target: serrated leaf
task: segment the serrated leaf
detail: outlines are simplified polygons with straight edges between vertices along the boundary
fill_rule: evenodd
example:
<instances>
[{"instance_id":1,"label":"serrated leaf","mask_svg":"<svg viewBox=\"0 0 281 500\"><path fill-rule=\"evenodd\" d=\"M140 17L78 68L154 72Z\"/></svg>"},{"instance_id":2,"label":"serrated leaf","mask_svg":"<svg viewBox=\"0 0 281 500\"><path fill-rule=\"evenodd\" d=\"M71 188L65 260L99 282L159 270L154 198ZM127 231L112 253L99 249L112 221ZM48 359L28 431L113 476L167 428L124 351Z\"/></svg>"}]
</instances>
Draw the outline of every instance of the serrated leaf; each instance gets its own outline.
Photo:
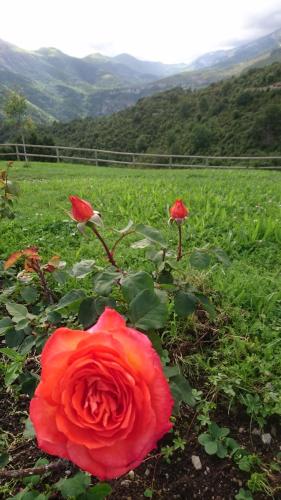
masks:
<instances>
[{"instance_id":1,"label":"serrated leaf","mask_svg":"<svg viewBox=\"0 0 281 500\"><path fill-rule=\"evenodd\" d=\"M176 293L174 305L175 305L175 312L178 316L183 317L185 317L195 312L198 303L198 299L197 298L193 293L189 292L180 291Z\"/></svg>"},{"instance_id":2,"label":"serrated leaf","mask_svg":"<svg viewBox=\"0 0 281 500\"><path fill-rule=\"evenodd\" d=\"M55 482L55 487L62 493L63 498L76 497L84 493L90 484L91 480L89 476L82 472L78 472L72 477L68 479L60 479L56 484Z\"/></svg>"},{"instance_id":3,"label":"serrated leaf","mask_svg":"<svg viewBox=\"0 0 281 500\"><path fill-rule=\"evenodd\" d=\"M38 297L38 293L36 287L32 286L24 286L26 287L22 288L21 292L20 292L23 299L27 304L31 304L35 302Z\"/></svg>"},{"instance_id":4,"label":"serrated leaf","mask_svg":"<svg viewBox=\"0 0 281 500\"><path fill-rule=\"evenodd\" d=\"M211 250L213 251L212 252L215 257L216 257L219 262L226 266L229 266L231 263L229 258L227 254L220 248L215 248Z\"/></svg>"},{"instance_id":5,"label":"serrated leaf","mask_svg":"<svg viewBox=\"0 0 281 500\"><path fill-rule=\"evenodd\" d=\"M141 224L137 224L135 228L135 231L143 236L147 239L154 243L159 245L164 248L167 248L167 244L163 236L159 230L152 227Z\"/></svg>"},{"instance_id":6,"label":"serrated leaf","mask_svg":"<svg viewBox=\"0 0 281 500\"><path fill-rule=\"evenodd\" d=\"M9 180L6 183L6 192L14 196L18 196L20 192L20 190L18 184L16 182Z\"/></svg>"},{"instance_id":7,"label":"serrated leaf","mask_svg":"<svg viewBox=\"0 0 281 500\"><path fill-rule=\"evenodd\" d=\"M23 342L25 335L25 334L24 330L22 330L16 331L13 327L13 329L8 330L5 335L5 341L7 346L11 348L13 348L17 347Z\"/></svg>"},{"instance_id":8,"label":"serrated leaf","mask_svg":"<svg viewBox=\"0 0 281 500\"><path fill-rule=\"evenodd\" d=\"M143 290L147 289L154 290L154 283L152 277L148 273L143 271L140 271L129 275L121 279L120 283L123 294L126 301L128 302L132 301L135 296Z\"/></svg>"},{"instance_id":9,"label":"serrated leaf","mask_svg":"<svg viewBox=\"0 0 281 500\"><path fill-rule=\"evenodd\" d=\"M132 220L130 220L125 228L121 229L122 230L117 230L117 232L123 235L124 233L124 235L131 231L133 226L134 226L134 224Z\"/></svg>"},{"instance_id":10,"label":"serrated leaf","mask_svg":"<svg viewBox=\"0 0 281 500\"><path fill-rule=\"evenodd\" d=\"M94 324L98 317L98 314L96 309L96 305L95 298L90 297L92 298L87 298L83 300L80 304L78 315L78 319L79 323L81 323L84 329L88 328Z\"/></svg>"},{"instance_id":11,"label":"serrated leaf","mask_svg":"<svg viewBox=\"0 0 281 500\"><path fill-rule=\"evenodd\" d=\"M35 431L32 423L29 417L25 420L24 425L25 423L25 428L23 434L23 436L27 439L33 439L35 436Z\"/></svg>"},{"instance_id":12,"label":"serrated leaf","mask_svg":"<svg viewBox=\"0 0 281 500\"><path fill-rule=\"evenodd\" d=\"M116 307L116 301L112 297L108 297L98 296L95 301L97 313L99 317L102 313L103 313L105 308L108 307L115 309Z\"/></svg>"},{"instance_id":13,"label":"serrated leaf","mask_svg":"<svg viewBox=\"0 0 281 500\"><path fill-rule=\"evenodd\" d=\"M93 272L93 268L95 264L95 260L82 260L81 262L75 263L71 270L70 274L78 279L84 278L92 272Z\"/></svg>"},{"instance_id":14,"label":"serrated leaf","mask_svg":"<svg viewBox=\"0 0 281 500\"><path fill-rule=\"evenodd\" d=\"M96 274L94 277L94 289L97 294L104 296L106 296L110 294L113 286L122 275L118 272L109 270L106 270Z\"/></svg>"},{"instance_id":15,"label":"serrated leaf","mask_svg":"<svg viewBox=\"0 0 281 500\"><path fill-rule=\"evenodd\" d=\"M10 317L5 317L0 320L0 335L1 335L5 334L7 330L11 329L12 326L13 328L13 323Z\"/></svg>"},{"instance_id":16,"label":"serrated leaf","mask_svg":"<svg viewBox=\"0 0 281 500\"><path fill-rule=\"evenodd\" d=\"M54 310L60 310L62 309L69 308L73 311L73 308L77 308L82 300L84 299L85 295L85 290L75 289L69 292L61 298L59 302L54 308Z\"/></svg>"},{"instance_id":17,"label":"serrated leaf","mask_svg":"<svg viewBox=\"0 0 281 500\"><path fill-rule=\"evenodd\" d=\"M196 293L196 296L198 300L203 307L208 313L210 317L211 320L214 320L216 316L216 310L214 306L210 300L205 295L198 293Z\"/></svg>"},{"instance_id":18,"label":"serrated leaf","mask_svg":"<svg viewBox=\"0 0 281 500\"><path fill-rule=\"evenodd\" d=\"M207 268L210 264L211 262L211 258L210 254L205 251L195 250L190 256L190 262L191 266L196 268L200 270Z\"/></svg>"},{"instance_id":19,"label":"serrated leaf","mask_svg":"<svg viewBox=\"0 0 281 500\"><path fill-rule=\"evenodd\" d=\"M137 241L131 244L131 248L136 249L143 249L151 246L151 241L147 239L143 239L138 241Z\"/></svg>"},{"instance_id":20,"label":"serrated leaf","mask_svg":"<svg viewBox=\"0 0 281 500\"><path fill-rule=\"evenodd\" d=\"M90 488L86 494L85 499L86 500L103 500L105 499L111 494L112 490L111 486L109 484L101 482ZM84 500L84 496L83 498L80 500Z\"/></svg>"},{"instance_id":21,"label":"serrated leaf","mask_svg":"<svg viewBox=\"0 0 281 500\"><path fill-rule=\"evenodd\" d=\"M174 397L178 403L183 402L187 404L192 407L195 405L196 401L192 393L192 388L187 380L182 374L177 374L179 375L173 376L170 380L170 386L172 393Z\"/></svg>"},{"instance_id":22,"label":"serrated leaf","mask_svg":"<svg viewBox=\"0 0 281 500\"><path fill-rule=\"evenodd\" d=\"M168 316L168 309L166 295L162 295L164 292L156 292L149 289L145 289L138 294L129 305L129 314L131 322L137 327L145 331L152 329L156 329L163 328L166 323Z\"/></svg>"},{"instance_id":23,"label":"serrated leaf","mask_svg":"<svg viewBox=\"0 0 281 500\"><path fill-rule=\"evenodd\" d=\"M5 304L5 305L8 312L12 317L14 322L18 322L28 317L28 311L26 307L24 305L15 303L16 302L9 302Z\"/></svg>"}]
</instances>

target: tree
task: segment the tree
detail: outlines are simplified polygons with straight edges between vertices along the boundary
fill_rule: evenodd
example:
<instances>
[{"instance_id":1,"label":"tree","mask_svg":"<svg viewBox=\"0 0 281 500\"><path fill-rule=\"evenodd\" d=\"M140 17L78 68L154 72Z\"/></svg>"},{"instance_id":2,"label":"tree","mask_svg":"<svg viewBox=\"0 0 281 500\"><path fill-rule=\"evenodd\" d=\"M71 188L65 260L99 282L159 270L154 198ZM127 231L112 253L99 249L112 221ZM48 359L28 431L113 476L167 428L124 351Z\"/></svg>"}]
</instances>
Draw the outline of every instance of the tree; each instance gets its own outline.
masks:
<instances>
[{"instance_id":1,"label":"tree","mask_svg":"<svg viewBox=\"0 0 281 500\"><path fill-rule=\"evenodd\" d=\"M27 102L25 96L15 91L10 91L7 98L4 108L5 113L8 121L11 126L14 127L16 133L21 136L23 146L25 161L27 162L26 146L25 141L25 136L26 132L32 128L33 124L31 119L27 113Z\"/></svg>"}]
</instances>

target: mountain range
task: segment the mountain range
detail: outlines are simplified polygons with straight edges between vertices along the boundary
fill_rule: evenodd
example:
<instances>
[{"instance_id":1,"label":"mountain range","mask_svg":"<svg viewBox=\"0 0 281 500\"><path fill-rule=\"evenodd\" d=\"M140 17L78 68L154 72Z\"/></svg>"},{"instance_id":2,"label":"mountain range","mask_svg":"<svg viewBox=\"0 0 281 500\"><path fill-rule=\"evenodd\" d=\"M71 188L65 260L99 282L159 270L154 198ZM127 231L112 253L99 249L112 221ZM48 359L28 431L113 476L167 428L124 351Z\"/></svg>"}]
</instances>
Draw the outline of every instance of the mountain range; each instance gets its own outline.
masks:
<instances>
[{"instance_id":1,"label":"mountain range","mask_svg":"<svg viewBox=\"0 0 281 500\"><path fill-rule=\"evenodd\" d=\"M42 123L57 121L67 121L78 117L95 116L110 114L132 105L139 99L157 92L179 86L193 89L203 87L209 84L241 73L247 68L266 65L276 61L281 61L281 28L273 33L233 49L208 53L198 58L191 64L165 64L158 62L142 61L128 54L123 54L113 57L108 57L101 54L93 54L83 58L78 58L67 55L55 48L43 48L36 51L26 51L0 39L0 118L3 118L3 106L9 90L16 90L24 94L28 102L30 112L35 120Z\"/></svg>"}]
</instances>

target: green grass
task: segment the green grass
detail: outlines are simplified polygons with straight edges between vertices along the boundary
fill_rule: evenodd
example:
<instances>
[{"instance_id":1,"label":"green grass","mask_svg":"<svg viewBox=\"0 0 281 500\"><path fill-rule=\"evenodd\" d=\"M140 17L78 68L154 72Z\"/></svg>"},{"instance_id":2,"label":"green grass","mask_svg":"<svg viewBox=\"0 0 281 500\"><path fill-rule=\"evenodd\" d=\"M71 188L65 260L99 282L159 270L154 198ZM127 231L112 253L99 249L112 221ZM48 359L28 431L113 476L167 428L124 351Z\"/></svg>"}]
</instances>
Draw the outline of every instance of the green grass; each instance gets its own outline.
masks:
<instances>
[{"instance_id":1,"label":"green grass","mask_svg":"<svg viewBox=\"0 0 281 500\"><path fill-rule=\"evenodd\" d=\"M193 382L203 373L212 391L219 391L230 402L240 402L254 418L281 413L280 393L281 327L281 223L281 173L264 171L222 171L192 170L184 171L146 170L76 165L34 164L28 168L16 163L11 175L21 184L21 195L16 206L17 216L13 221L1 220L0 259L4 259L12 252L30 245L38 245L43 256L47 258L57 254L70 263L83 258L95 258L100 263L103 255L95 239L84 239L77 233L75 225L68 217L65 211L69 210L68 195L75 194L90 201L95 209L102 213L106 233L109 228L123 228L129 220L158 227L176 244L176 229L168 225L167 205L171 205L175 198L181 197L190 209L190 217L187 222L184 243L185 248L201 247L206 244L216 245L224 249L232 261L229 269L218 266L206 273L197 273L194 278L202 283L205 289L210 291L219 313L216 327L218 331L218 341L209 348L184 357L185 368ZM145 262L143 251L132 250L125 244L120 246L117 257L127 267L135 268L150 265ZM183 339L186 330L181 323L176 323L174 330L167 334L170 342L175 338ZM256 394L256 402L250 400ZM111 241L115 238L112 230Z\"/></svg>"}]
</instances>

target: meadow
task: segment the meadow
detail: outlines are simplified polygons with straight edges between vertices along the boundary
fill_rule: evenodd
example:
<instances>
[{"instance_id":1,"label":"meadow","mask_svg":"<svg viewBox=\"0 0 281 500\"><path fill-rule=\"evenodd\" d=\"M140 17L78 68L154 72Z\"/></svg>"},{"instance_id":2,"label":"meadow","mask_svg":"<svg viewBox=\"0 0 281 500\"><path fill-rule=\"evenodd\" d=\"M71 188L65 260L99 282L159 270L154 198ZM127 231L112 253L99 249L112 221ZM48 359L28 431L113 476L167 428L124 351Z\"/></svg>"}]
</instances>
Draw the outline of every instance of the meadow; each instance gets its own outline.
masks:
<instances>
[{"instance_id":1,"label":"meadow","mask_svg":"<svg viewBox=\"0 0 281 500\"><path fill-rule=\"evenodd\" d=\"M70 209L68 195L76 195L91 202L92 206L101 213L106 231L110 231L110 241L114 241L114 230L124 228L129 220L157 227L176 249L175 227L168 225L168 207L178 198L182 198L191 212L186 222L183 245L185 251L208 246L222 248L231 262L226 266L215 263L206 270L181 269L212 301L216 309L216 316L213 320L206 315L191 315L185 320L179 320L171 310L169 327L160 332L164 346L173 360L180 365L191 385L196 403L195 408L183 407L178 417L178 437L184 444L176 446L175 439L167 445L173 462L177 462L180 476L174 472L167 456L154 463L151 470L144 465L126 485L119 481L113 488L112 498L143 498L143 492L154 498L177 498L172 496L187 486L194 495L200 486L203 498L235 498L241 488L239 499L278 497L280 482L280 465L281 365L281 223L281 173L273 171L221 170L148 170L63 164L33 163L27 168L16 162L10 174L20 185L20 195L15 205L16 216L14 220L0 220L0 262L5 260L12 252L36 245L45 261L57 254L70 265L81 259L95 259L97 264L103 264L103 253L95 239L81 237L67 213ZM223 458L206 454L197 437L211 422L228 427L231 436L247 449L250 465L245 466L229 454ZM146 258L144 250L136 250L121 242L117 255L127 269L143 268L151 271L152 265ZM190 459L192 454L200 455L203 469L195 472ZM92 286L91 278L82 282L87 292L91 294ZM74 284L70 282L56 286L66 291ZM5 480L0 491L8 491ZM270 434L270 442L263 437ZM133 234L127 240L135 241ZM12 491L18 483L10 485Z\"/></svg>"}]
</instances>

